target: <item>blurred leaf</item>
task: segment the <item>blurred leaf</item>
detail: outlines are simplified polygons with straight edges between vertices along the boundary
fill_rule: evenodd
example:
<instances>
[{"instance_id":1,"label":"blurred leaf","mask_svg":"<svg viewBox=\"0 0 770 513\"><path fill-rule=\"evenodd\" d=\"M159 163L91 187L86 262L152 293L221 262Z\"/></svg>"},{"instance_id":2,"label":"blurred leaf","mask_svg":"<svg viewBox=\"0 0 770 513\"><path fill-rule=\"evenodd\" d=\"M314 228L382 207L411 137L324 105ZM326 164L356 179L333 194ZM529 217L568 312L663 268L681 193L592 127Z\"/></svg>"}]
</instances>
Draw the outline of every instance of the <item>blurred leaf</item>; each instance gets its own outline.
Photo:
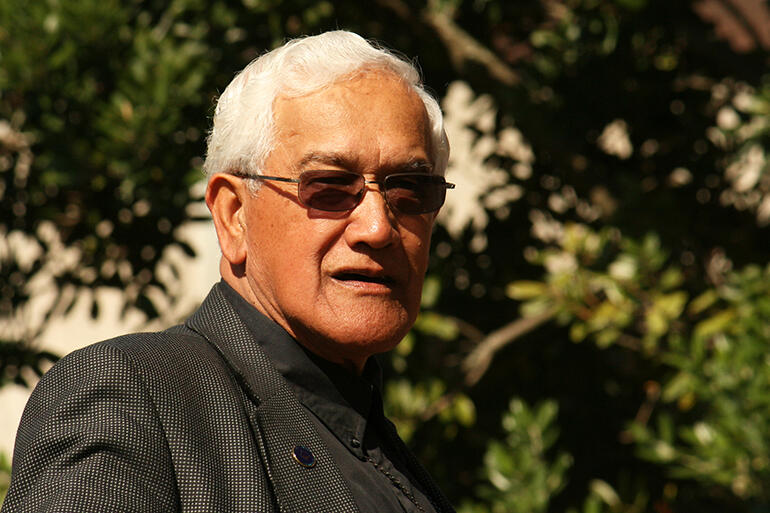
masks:
<instances>
[{"instance_id":1,"label":"blurred leaf","mask_svg":"<svg viewBox=\"0 0 770 513\"><path fill-rule=\"evenodd\" d=\"M719 296L716 290L707 290L692 300L688 308L688 312L693 315L696 315L704 311L718 301Z\"/></svg>"},{"instance_id":2,"label":"blurred leaf","mask_svg":"<svg viewBox=\"0 0 770 513\"><path fill-rule=\"evenodd\" d=\"M458 334L458 329L456 324L453 320L438 314L429 312L425 312L419 315L415 325L415 329L445 340L451 340L456 338Z\"/></svg>"},{"instance_id":3,"label":"blurred leaf","mask_svg":"<svg viewBox=\"0 0 770 513\"><path fill-rule=\"evenodd\" d=\"M706 338L720 332L722 332L728 329L736 318L736 313L730 309L716 313L707 319L700 322L695 326L695 336L698 338Z\"/></svg>"},{"instance_id":4,"label":"blurred leaf","mask_svg":"<svg viewBox=\"0 0 770 513\"><path fill-rule=\"evenodd\" d=\"M546 293L547 289L547 285L541 282L527 281L518 281L510 283L507 287L506 292L506 295L512 299L519 300L525 300L540 297Z\"/></svg>"}]
</instances>

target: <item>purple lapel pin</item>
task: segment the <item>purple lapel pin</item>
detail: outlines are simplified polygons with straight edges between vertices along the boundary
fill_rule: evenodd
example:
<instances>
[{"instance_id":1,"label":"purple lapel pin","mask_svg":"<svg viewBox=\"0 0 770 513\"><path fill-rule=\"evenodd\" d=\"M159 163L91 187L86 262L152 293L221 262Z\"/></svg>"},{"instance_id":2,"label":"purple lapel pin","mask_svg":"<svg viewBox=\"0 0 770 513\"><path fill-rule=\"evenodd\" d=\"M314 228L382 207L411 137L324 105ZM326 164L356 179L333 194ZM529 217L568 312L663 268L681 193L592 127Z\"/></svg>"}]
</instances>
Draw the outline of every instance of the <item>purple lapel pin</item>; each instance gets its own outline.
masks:
<instances>
[{"instance_id":1,"label":"purple lapel pin","mask_svg":"<svg viewBox=\"0 0 770 513\"><path fill-rule=\"evenodd\" d=\"M304 467L309 468L313 467L316 463L315 457L311 451L307 448L300 445L296 445L293 449L292 455L295 461Z\"/></svg>"}]
</instances>

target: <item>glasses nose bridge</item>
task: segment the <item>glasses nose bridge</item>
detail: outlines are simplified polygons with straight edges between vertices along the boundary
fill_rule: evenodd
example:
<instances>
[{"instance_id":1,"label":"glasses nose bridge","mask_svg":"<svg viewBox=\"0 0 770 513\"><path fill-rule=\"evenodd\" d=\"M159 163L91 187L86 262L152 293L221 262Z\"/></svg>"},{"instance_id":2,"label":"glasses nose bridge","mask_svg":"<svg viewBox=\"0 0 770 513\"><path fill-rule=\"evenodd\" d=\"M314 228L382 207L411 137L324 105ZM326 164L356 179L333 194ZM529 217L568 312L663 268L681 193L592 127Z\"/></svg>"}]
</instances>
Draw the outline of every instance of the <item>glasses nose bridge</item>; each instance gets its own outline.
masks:
<instances>
[{"instance_id":1,"label":"glasses nose bridge","mask_svg":"<svg viewBox=\"0 0 770 513\"><path fill-rule=\"evenodd\" d=\"M387 197L385 187L383 181L373 180L368 180L364 179L362 186L361 198L358 202L363 201L364 194L369 190L373 190L381 194L387 203ZM369 187L373 185L377 185L379 187Z\"/></svg>"},{"instance_id":2,"label":"glasses nose bridge","mask_svg":"<svg viewBox=\"0 0 770 513\"><path fill-rule=\"evenodd\" d=\"M363 187L364 189L368 189L370 188L366 186L368 185L378 185L378 188L376 190L382 194L384 194L385 190L384 189L384 182L376 180L368 180L364 179L363 182Z\"/></svg>"},{"instance_id":3,"label":"glasses nose bridge","mask_svg":"<svg viewBox=\"0 0 770 513\"><path fill-rule=\"evenodd\" d=\"M388 201L384 181L378 180L368 180L364 179L363 181L362 190L358 204L362 202L367 191L371 190L380 194L382 197L385 204L392 214L394 215L398 214L397 210L392 207ZM369 187L373 185L377 185L377 187Z\"/></svg>"}]
</instances>

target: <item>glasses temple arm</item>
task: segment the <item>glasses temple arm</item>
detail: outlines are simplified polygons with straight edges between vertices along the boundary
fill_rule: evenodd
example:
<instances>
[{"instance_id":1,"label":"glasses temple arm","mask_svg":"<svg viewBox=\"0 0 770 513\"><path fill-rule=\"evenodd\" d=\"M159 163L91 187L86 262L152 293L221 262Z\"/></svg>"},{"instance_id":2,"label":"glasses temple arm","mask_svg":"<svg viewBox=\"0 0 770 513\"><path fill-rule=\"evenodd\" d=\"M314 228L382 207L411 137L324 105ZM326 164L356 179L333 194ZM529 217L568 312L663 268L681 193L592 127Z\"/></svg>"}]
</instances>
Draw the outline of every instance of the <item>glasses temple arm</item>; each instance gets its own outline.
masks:
<instances>
[{"instance_id":1,"label":"glasses temple arm","mask_svg":"<svg viewBox=\"0 0 770 513\"><path fill-rule=\"evenodd\" d=\"M301 180L291 178L274 176L260 175L253 175L245 173L233 172L232 175L240 178L249 179L258 179L278 181L282 182L295 183L299 183Z\"/></svg>"}]
</instances>

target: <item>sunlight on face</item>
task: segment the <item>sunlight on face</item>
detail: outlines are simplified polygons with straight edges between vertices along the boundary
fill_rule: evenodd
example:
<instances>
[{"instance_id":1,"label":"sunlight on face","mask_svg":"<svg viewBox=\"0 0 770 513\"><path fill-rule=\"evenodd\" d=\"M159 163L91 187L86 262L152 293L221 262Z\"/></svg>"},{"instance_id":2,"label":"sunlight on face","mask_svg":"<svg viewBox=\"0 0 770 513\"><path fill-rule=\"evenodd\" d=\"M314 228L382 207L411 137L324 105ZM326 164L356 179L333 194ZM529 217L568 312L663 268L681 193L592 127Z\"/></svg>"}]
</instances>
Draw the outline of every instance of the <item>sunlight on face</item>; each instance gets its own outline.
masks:
<instances>
[{"instance_id":1,"label":"sunlight on face","mask_svg":"<svg viewBox=\"0 0 770 513\"><path fill-rule=\"evenodd\" d=\"M417 315L435 213L420 215L393 215L375 185L368 187L360 204L348 212L337 213L308 209L297 202L296 185L263 181L258 192L245 204L248 253L245 267L252 299L257 307L281 325L310 350L327 359L360 369L368 356L392 349L408 331ZM351 171L379 181L391 173L413 170L415 165L429 167L431 154L428 119L421 99L392 75L384 72L371 72L301 98L278 98L275 107L277 145L264 168L264 174L296 178L301 172L314 169L335 169Z\"/></svg>"}]
</instances>

